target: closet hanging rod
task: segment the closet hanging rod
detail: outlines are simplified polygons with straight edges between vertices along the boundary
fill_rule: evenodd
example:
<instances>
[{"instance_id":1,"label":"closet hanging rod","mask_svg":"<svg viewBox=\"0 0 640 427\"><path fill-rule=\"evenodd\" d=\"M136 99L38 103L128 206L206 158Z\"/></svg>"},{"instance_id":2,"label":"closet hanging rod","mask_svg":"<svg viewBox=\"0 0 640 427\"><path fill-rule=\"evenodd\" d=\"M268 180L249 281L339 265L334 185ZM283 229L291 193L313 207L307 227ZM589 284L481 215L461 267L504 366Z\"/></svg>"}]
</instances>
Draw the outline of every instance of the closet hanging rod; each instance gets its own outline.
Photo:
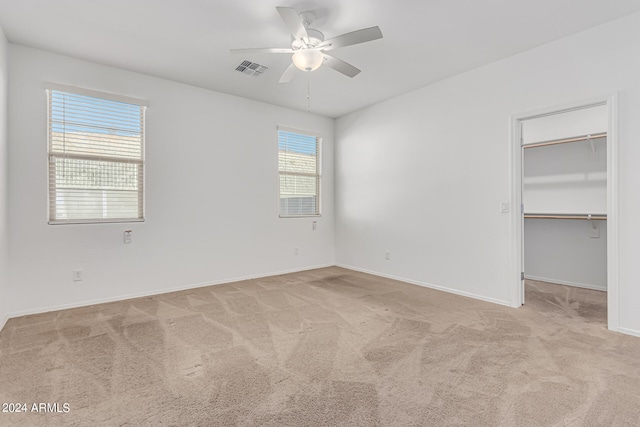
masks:
<instances>
[{"instance_id":1,"label":"closet hanging rod","mask_svg":"<svg viewBox=\"0 0 640 427\"><path fill-rule=\"evenodd\" d=\"M523 218L546 219L567 219L590 220L607 220L607 214L531 214L525 213Z\"/></svg>"},{"instance_id":2,"label":"closet hanging rod","mask_svg":"<svg viewBox=\"0 0 640 427\"><path fill-rule=\"evenodd\" d=\"M531 148L561 144L565 143L585 141L592 140L600 138L605 138L607 135L606 131L601 133L580 136L569 138L554 140L545 141L533 143L525 144L522 145L523 148Z\"/></svg>"}]
</instances>

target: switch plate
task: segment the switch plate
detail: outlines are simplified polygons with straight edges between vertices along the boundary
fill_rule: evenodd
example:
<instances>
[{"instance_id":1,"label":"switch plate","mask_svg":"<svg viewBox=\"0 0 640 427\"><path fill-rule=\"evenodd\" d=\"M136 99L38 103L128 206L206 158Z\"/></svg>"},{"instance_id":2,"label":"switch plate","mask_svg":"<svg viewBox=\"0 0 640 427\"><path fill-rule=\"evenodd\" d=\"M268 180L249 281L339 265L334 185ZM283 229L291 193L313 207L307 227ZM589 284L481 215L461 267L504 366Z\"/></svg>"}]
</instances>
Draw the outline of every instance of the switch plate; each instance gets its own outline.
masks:
<instances>
[{"instance_id":1,"label":"switch plate","mask_svg":"<svg viewBox=\"0 0 640 427\"><path fill-rule=\"evenodd\" d=\"M505 201L501 201L503 202L500 202L500 212L503 213L508 213L509 211L509 202Z\"/></svg>"},{"instance_id":2,"label":"switch plate","mask_svg":"<svg viewBox=\"0 0 640 427\"><path fill-rule=\"evenodd\" d=\"M73 281L82 281L82 270L73 270Z\"/></svg>"},{"instance_id":3,"label":"switch plate","mask_svg":"<svg viewBox=\"0 0 640 427\"><path fill-rule=\"evenodd\" d=\"M385 258L386 260L390 260L390 252L391 251L387 250L385 252Z\"/></svg>"}]
</instances>

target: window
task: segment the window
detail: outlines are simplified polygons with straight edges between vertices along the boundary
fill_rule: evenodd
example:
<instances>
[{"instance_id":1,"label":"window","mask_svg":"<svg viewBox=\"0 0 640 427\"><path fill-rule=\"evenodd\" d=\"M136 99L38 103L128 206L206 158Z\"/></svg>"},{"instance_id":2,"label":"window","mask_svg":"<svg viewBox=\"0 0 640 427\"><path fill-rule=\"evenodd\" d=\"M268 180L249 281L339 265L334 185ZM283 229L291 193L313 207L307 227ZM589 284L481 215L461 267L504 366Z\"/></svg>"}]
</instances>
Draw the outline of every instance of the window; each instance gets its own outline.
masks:
<instances>
[{"instance_id":1,"label":"window","mask_svg":"<svg viewBox=\"0 0 640 427\"><path fill-rule=\"evenodd\" d=\"M280 128L278 128L278 154L280 185L280 217L311 216L320 215L320 151L321 138L314 136Z\"/></svg>"},{"instance_id":2,"label":"window","mask_svg":"<svg viewBox=\"0 0 640 427\"><path fill-rule=\"evenodd\" d=\"M81 89L61 90L57 87L48 90L48 143L49 165L49 224L144 221L144 129L145 107L140 101Z\"/></svg>"}]
</instances>

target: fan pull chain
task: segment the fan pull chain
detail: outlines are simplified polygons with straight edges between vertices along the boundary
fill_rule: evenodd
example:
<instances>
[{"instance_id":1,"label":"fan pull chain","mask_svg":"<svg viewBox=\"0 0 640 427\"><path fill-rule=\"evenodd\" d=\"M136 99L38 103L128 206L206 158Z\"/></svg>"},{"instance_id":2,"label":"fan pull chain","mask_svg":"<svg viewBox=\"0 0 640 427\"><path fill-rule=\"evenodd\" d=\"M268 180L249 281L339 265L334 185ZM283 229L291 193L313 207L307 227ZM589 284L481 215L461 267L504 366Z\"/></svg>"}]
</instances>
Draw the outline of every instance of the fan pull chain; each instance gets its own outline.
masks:
<instances>
[{"instance_id":1,"label":"fan pull chain","mask_svg":"<svg viewBox=\"0 0 640 427\"><path fill-rule=\"evenodd\" d=\"M308 75L307 86L307 112L310 112L310 78Z\"/></svg>"}]
</instances>

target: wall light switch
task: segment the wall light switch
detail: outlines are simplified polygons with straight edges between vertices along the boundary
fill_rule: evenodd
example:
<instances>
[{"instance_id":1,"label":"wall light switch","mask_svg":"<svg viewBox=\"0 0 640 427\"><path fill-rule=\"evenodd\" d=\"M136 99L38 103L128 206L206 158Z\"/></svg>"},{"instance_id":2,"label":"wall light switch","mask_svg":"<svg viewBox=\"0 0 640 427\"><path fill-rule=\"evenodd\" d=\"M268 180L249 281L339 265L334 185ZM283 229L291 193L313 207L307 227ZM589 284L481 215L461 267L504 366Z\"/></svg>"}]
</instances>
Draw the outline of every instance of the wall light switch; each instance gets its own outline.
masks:
<instances>
[{"instance_id":1,"label":"wall light switch","mask_svg":"<svg viewBox=\"0 0 640 427\"><path fill-rule=\"evenodd\" d=\"M132 241L132 235L133 231L131 230L125 230L124 233L124 243L127 244L131 243Z\"/></svg>"},{"instance_id":2,"label":"wall light switch","mask_svg":"<svg viewBox=\"0 0 640 427\"><path fill-rule=\"evenodd\" d=\"M509 211L509 202L505 201L501 201L503 202L500 202L500 212L503 213L508 213Z\"/></svg>"}]
</instances>

